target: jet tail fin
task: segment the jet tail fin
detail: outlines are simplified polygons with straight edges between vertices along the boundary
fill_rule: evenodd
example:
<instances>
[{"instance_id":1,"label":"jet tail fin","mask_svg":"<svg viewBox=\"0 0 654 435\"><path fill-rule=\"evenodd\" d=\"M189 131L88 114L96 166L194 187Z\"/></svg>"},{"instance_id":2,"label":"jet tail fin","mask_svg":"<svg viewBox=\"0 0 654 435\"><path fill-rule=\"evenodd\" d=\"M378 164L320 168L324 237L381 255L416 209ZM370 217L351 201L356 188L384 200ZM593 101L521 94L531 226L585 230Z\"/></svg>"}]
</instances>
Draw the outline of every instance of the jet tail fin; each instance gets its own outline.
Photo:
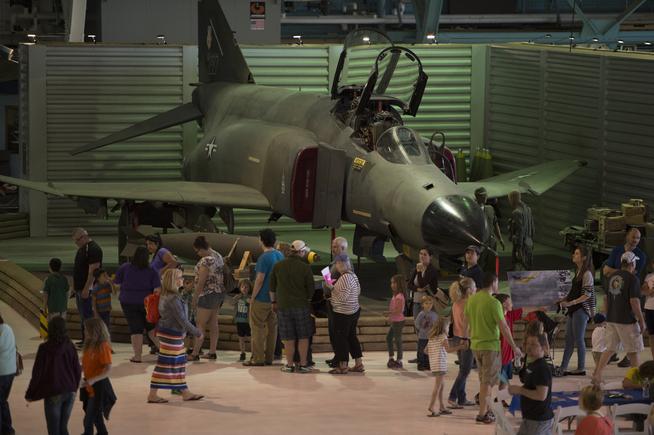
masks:
<instances>
[{"instance_id":1,"label":"jet tail fin","mask_svg":"<svg viewBox=\"0 0 654 435\"><path fill-rule=\"evenodd\" d=\"M120 142L149 133L154 132L190 121L200 119L203 115L194 103L190 102L179 106L173 109L150 118L91 143L77 148L72 151L70 155L75 155L100 148L115 143Z\"/></svg>"},{"instance_id":2,"label":"jet tail fin","mask_svg":"<svg viewBox=\"0 0 654 435\"><path fill-rule=\"evenodd\" d=\"M208 83L216 81L222 81L236 83L254 83L254 80L221 7L218 0L201 0L198 4L198 33L199 67L199 78L201 83Z\"/></svg>"}]
</instances>

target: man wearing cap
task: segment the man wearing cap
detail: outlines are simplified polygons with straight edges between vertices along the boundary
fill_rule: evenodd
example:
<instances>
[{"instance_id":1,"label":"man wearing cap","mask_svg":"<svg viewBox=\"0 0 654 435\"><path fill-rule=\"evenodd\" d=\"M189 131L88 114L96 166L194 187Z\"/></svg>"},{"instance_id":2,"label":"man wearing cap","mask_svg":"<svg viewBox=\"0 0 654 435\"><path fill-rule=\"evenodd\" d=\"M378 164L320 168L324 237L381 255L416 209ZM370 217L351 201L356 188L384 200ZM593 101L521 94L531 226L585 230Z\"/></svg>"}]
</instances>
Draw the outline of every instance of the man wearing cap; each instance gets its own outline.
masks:
<instances>
[{"instance_id":1,"label":"man wearing cap","mask_svg":"<svg viewBox=\"0 0 654 435\"><path fill-rule=\"evenodd\" d=\"M273 305L277 311L280 335L283 342L287 361L286 365L281 368L285 372L310 373L312 369L308 366L307 358L309 339L313 334L313 325L310 309L310 301L314 292L314 283L311 268L303 258L309 251L309 247L302 240L296 240L291 245L288 257L275 265L272 271L270 285L270 293ZM300 360L299 365L295 368L294 359L297 343Z\"/></svg>"},{"instance_id":2,"label":"man wearing cap","mask_svg":"<svg viewBox=\"0 0 654 435\"><path fill-rule=\"evenodd\" d=\"M607 324L605 333L606 349L603 353L593 375L593 381L597 386L601 382L603 370L610 358L618 349L619 344L623 345L629 359L631 367L639 367L638 354L644 349L642 335L645 328L645 324L640 304L640 279L635 275L636 263L639 259L633 252L625 252L621 257L621 270L615 272L609 277L606 295Z\"/></svg>"},{"instance_id":3,"label":"man wearing cap","mask_svg":"<svg viewBox=\"0 0 654 435\"><path fill-rule=\"evenodd\" d=\"M482 285L483 273L482 269L478 263L481 248L475 245L471 245L466 248L465 253L465 264L462 268L460 274L463 277L468 277L472 279L475 283L477 288L481 288L483 284Z\"/></svg>"},{"instance_id":4,"label":"man wearing cap","mask_svg":"<svg viewBox=\"0 0 654 435\"><path fill-rule=\"evenodd\" d=\"M480 256L479 260L480 266L483 271L491 271L495 272L495 261L497 246L498 241L503 250L505 247L500 229L499 222L496 215L495 210L490 204L487 204L487 191L483 186L475 190L475 195L476 201L483 211L489 232L487 238L484 242L491 250L485 249L479 254Z\"/></svg>"},{"instance_id":5,"label":"man wearing cap","mask_svg":"<svg viewBox=\"0 0 654 435\"><path fill-rule=\"evenodd\" d=\"M519 191L511 191L508 196L509 203L512 208L512 214L510 220L509 234L512 245L512 268L515 270L531 270L533 263L533 250L534 226L532 212L529 206L521 200L521 195Z\"/></svg>"},{"instance_id":6,"label":"man wearing cap","mask_svg":"<svg viewBox=\"0 0 654 435\"><path fill-rule=\"evenodd\" d=\"M605 262L602 268L603 277L602 282L606 288L607 281L610 276L621 268L620 261L622 255L626 252L633 252L639 259L636 264L636 275L639 279L643 278L647 262L646 254L638 247L641 239L641 232L636 228L631 228L626 234L624 244L613 248L609 257ZM619 367L629 367L630 363L626 355L618 364Z\"/></svg>"}]
</instances>

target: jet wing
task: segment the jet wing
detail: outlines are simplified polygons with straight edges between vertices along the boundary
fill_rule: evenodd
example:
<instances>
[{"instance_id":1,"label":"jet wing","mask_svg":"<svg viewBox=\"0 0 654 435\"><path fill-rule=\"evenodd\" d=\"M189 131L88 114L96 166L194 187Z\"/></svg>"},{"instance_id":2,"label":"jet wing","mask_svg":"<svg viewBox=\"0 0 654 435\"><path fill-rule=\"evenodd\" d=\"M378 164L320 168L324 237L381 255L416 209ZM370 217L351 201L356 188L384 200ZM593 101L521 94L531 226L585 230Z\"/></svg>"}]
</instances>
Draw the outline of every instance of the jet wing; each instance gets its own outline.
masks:
<instances>
[{"instance_id":1,"label":"jet wing","mask_svg":"<svg viewBox=\"0 0 654 435\"><path fill-rule=\"evenodd\" d=\"M555 160L538 165L473 182L462 182L457 184L465 194L474 198L474 192L478 187L483 187L487 190L487 194L489 198L505 196L511 191L516 190L523 193L528 192L537 196L542 194L563 180L582 167L586 165L586 161L568 160Z\"/></svg>"},{"instance_id":2,"label":"jet wing","mask_svg":"<svg viewBox=\"0 0 654 435\"><path fill-rule=\"evenodd\" d=\"M117 182L39 182L4 176L0 176L0 182L16 185L61 197L80 197L133 200L140 201L159 201L177 204L189 204L253 209L270 210L270 203L263 194L252 188L237 184L184 181L141 182L137 183Z\"/></svg>"}]
</instances>

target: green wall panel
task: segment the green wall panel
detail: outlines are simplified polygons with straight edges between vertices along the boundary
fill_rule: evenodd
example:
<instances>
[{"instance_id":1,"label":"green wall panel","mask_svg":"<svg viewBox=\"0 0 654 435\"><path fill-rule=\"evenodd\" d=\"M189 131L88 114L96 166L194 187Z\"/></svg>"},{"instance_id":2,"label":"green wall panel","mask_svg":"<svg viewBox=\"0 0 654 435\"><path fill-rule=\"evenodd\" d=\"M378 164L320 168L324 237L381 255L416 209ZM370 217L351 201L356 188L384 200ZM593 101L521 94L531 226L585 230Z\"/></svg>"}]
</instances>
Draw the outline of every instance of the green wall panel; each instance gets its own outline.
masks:
<instances>
[{"instance_id":1,"label":"green wall panel","mask_svg":"<svg viewBox=\"0 0 654 435\"><path fill-rule=\"evenodd\" d=\"M597 205L615 207L629 198L645 198L652 204L654 183L649 176L654 150L648 142L654 134L654 128L651 120L654 113L654 87L651 82L654 72L654 56L586 50L576 50L571 53L566 49L516 44L512 46L491 46L486 105L486 141L493 154L495 172L503 172L555 159L576 159L588 161L588 165L539 198L527 197L527 202L534 207L538 242L561 248L562 240L558 233L565 225L582 224L588 206Z\"/></svg>"}]
</instances>

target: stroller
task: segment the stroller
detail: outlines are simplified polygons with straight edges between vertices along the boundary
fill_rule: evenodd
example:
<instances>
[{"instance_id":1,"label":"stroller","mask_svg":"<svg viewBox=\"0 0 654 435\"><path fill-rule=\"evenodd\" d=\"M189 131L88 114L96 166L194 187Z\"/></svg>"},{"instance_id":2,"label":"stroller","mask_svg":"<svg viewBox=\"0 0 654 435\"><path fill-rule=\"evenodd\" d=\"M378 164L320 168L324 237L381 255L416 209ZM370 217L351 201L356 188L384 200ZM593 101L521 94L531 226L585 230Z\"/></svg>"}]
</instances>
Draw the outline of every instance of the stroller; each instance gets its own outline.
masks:
<instances>
[{"instance_id":1,"label":"stroller","mask_svg":"<svg viewBox=\"0 0 654 435\"><path fill-rule=\"evenodd\" d=\"M547 337L550 349L550 352L546 359L553 377L560 377L564 375L560 368L554 365L554 353L555 349L554 344L557 336L560 331L560 329L557 322L551 318L543 311L535 311L527 315L525 319L529 322L536 320L540 321L543 325L544 332ZM521 366L514 366L514 374L519 375L521 370L526 366L526 354L521 360Z\"/></svg>"}]
</instances>

